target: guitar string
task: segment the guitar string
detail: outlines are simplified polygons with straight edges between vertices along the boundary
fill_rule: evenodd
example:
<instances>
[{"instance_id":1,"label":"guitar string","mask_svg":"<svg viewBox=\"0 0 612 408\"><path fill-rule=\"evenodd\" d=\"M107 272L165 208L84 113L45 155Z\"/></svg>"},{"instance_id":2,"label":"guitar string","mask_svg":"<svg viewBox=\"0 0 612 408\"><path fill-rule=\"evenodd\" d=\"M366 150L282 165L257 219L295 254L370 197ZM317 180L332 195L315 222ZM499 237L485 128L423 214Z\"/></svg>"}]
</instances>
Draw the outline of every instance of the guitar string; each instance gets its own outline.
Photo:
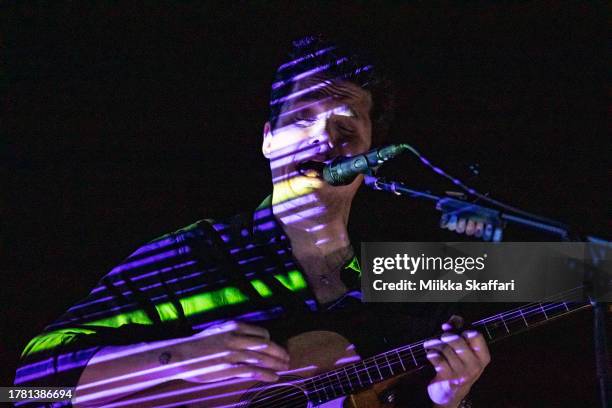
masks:
<instances>
[{"instance_id":1,"label":"guitar string","mask_svg":"<svg viewBox=\"0 0 612 408\"><path fill-rule=\"evenodd\" d=\"M345 387L351 391L357 381L362 384L360 374L367 371L371 384L384 380L371 381L370 373L373 367L365 364L373 362L377 369L389 369L393 372L392 365L402 363L402 368L405 359L420 359L427 354L426 350L420 348L415 351L410 350L421 345L431 339L427 339L380 354L343 367L332 371L294 382L291 384L297 384L311 381L314 389L305 393L294 388L282 390L269 394L270 401L262 402L267 405L256 404L262 407L274 406L277 402L297 402L309 398L308 394L317 393L317 396L321 396L321 391L323 391L328 399L329 395L333 395L332 399L340 397L336 395L338 386L342 393L340 396L349 394L344 391ZM528 311L515 318L510 317L504 321L507 325L517 323L534 314L542 314L546 315L546 311L550 311L574 302L550 303L547 299L540 302L536 302L504 312L486 319L476 322L482 325L493 321L501 316L508 316L521 310ZM340 381L338 381L334 384L330 382L330 385L323 384L324 380L330 381L330 377L336 375ZM405 372L416 369L426 363L424 359L421 364L407 370L402 370ZM380 364L375 361L383 357L384 356L387 363ZM410 355L402 356L398 354L407 350L411 351ZM399 357L389 357L384 355L391 353ZM364 364L364 368L357 369L356 365ZM568 311L562 314L577 310L584 305ZM565 292L570 293L582 287L579 287ZM347 372L352 368L355 374ZM560 297L564 294L560 294L551 298ZM341 380L344 376L348 380ZM316 385L323 385L320 388ZM551 320L547 316L546 320ZM560 316L556 315L551 318ZM364 388L361 384L360 388Z\"/></svg>"},{"instance_id":2,"label":"guitar string","mask_svg":"<svg viewBox=\"0 0 612 408\"><path fill-rule=\"evenodd\" d=\"M328 384L318 389L315 378L320 377L320 383L325 379L335 375L339 378L346 376L348 381L341 380L335 384L340 385L341 390L348 384L347 388L351 389L355 378L360 382L359 373L368 372L368 376L372 367L367 367L365 362L377 364L376 359L382 358L386 354L392 353L395 354L420 346L428 340L424 340L413 344L397 348L373 357L370 357L354 364L353 371L358 375L348 374L347 368L350 369L352 365L345 366L340 369L333 370L304 380L300 380L300 382L312 381L315 393L322 389L327 395L325 388L330 386ZM545 313L560 307L564 307L568 303L573 303L575 302L548 303L554 299L563 297L582 288L582 286L565 291L550 297L540 302L533 302L524 306L515 308L486 319L481 320L477 322L481 325L485 325L493 319L503 316L508 316L521 310L527 310L522 315L515 317L509 317L508 320L503 320L507 326L519 322L532 315ZM415 353L411 350L411 354L403 357L391 357L385 356L388 362L387 368L392 369L391 365L400 363L406 358L410 358L419 359L428 353L425 350L418 348ZM278 395L286 393L296 392L293 390L288 390L284 391L279 391ZM364 368L357 370L355 366L360 364L364 364ZM332 383L331 393L336 394ZM382 364L383 370L386 364ZM298 394L298 399L302 396ZM549 320L547 316L545 320Z\"/></svg>"},{"instance_id":3,"label":"guitar string","mask_svg":"<svg viewBox=\"0 0 612 408\"><path fill-rule=\"evenodd\" d=\"M371 384L383 380L372 381L370 374L373 368L372 363L377 368L390 369L393 373L392 364L401 364L403 368L405 360L421 360L428 352L421 347L428 340L438 339L434 337L382 353L342 367L331 371L293 382L292 384L305 383L311 381L314 389L306 392L298 391L294 388L282 390L269 394L268 398L273 398L266 402L271 403L296 401L309 398L308 394L316 393L318 398L323 390L327 398L329 389L332 399L340 397L335 395L337 387L329 380L329 376L337 376L340 381L334 383L340 386L341 392L346 388L351 390L356 382L362 385L357 388L363 388L360 374L367 372ZM500 318L508 325L522 321L534 314L541 314L567 304L576 302L549 303L555 298L562 298L564 294L579 290L581 286L553 296L540 302L535 302L477 321L473 325L484 326L495 321ZM529 311L504 321L502 316L508 316L519 312L518 310ZM402 373L417 369L426 363L425 359L420 364L402 371ZM380 364L375 361L384 357L387 364ZM398 353L409 351L411 353L402 356ZM326 379L330 381L330 385L323 384ZM357 365L363 365L364 368L357 369ZM275 406L273 405L257 405L263 407ZM294 394L296 395L289 399L284 398ZM580 309L579 307L562 314ZM340 379L345 376L349 381ZM348 372L352 367L353 374ZM414 361L408 362L411 366ZM392 357L387 356L392 353ZM345 393L340 396L349 394Z\"/></svg>"},{"instance_id":4,"label":"guitar string","mask_svg":"<svg viewBox=\"0 0 612 408\"><path fill-rule=\"evenodd\" d=\"M256 405L262 407L274 407L278 403L300 402L311 397L307 394L317 393L317 397L321 396L321 390L325 393L325 398L333 399L350 393L343 392L345 388L352 390L356 380L362 385L360 374L367 372L371 384L384 380L371 381L372 366L368 364L373 363L379 371L379 364L375 360L385 357L388 364L381 363L380 367L393 371L391 365L403 363L405 359L420 359L428 353L420 347L414 351L410 349L423 345L427 341L437 338L431 338L398 348L360 361L354 364L350 364L339 369L334 370L311 377L293 382L292 385L312 381L315 390L305 392L291 388L277 391L268 395L269 400ZM576 302L549 303L548 299L541 302L536 302L475 322L484 325L502 316L507 316L522 310L533 309L517 317L504 320L507 325L522 321L524 317L529 317L534 314L542 314L567 304ZM422 367L427 360L423 360L421 364L402 372L407 372ZM333 384L328 377L336 375L340 381ZM411 351L410 355L402 356L398 354L407 350ZM390 358L384 355L391 353L399 356ZM352 367L355 374L348 374L347 370ZM364 364L364 368L357 369L356 365ZM326 380L331 382L328 386L322 383ZM342 393L336 396L338 386ZM571 292L581 288L579 287L565 292ZM563 293L550 298L562 297ZM340 379L345 376L349 381ZM317 382L323 385L319 389ZM570 311L578 310L583 305ZM357 388L365 388L361 386Z\"/></svg>"},{"instance_id":5,"label":"guitar string","mask_svg":"<svg viewBox=\"0 0 612 408\"><path fill-rule=\"evenodd\" d=\"M274 398L264 403L265 405L257 404L258 407L273 407L278 402L288 403L291 402L297 402L309 398L308 394L316 393L317 397L322 395L321 390L329 400L340 397L351 393L343 391L347 389L351 391L357 383L362 383L360 374L367 372L370 378L370 372L376 373L371 366L358 369L349 365L343 367L343 370L335 370L293 383L293 384L305 382L312 380L320 376L319 383L325 382L325 378L336 376L341 380L329 385L319 384L323 387L317 387L317 383L313 381L314 389L304 395L304 392L294 389L283 390L270 394L268 398ZM398 357L387 358L388 363L379 364L383 370L389 369L393 372L392 365L397 365L411 359L413 354L415 359L419 360L428 353L424 350L420 349L415 352ZM415 366L397 373L398 374L417 369L426 363L426 360L422 360L420 365ZM563 303L545 306L544 311L550 311L561 306ZM378 366L375 360L382 358L382 355L375 358L371 358L365 359L355 365L369 360ZM522 318L516 318L505 322L508 324L512 324L522 320ZM408 347L404 347L402 350L396 349L384 354L406 351ZM532 313L522 315L527 317L535 313L542 313L542 309L538 309ZM422 345L425 341L411 345L411 347ZM373 384L384 380L384 377L376 381L369 381ZM341 394L336 394L339 387ZM352 367L354 374L349 371ZM358 388L364 388L361 384ZM346 376L346 380L342 379ZM328 397L332 394L332 398Z\"/></svg>"}]
</instances>

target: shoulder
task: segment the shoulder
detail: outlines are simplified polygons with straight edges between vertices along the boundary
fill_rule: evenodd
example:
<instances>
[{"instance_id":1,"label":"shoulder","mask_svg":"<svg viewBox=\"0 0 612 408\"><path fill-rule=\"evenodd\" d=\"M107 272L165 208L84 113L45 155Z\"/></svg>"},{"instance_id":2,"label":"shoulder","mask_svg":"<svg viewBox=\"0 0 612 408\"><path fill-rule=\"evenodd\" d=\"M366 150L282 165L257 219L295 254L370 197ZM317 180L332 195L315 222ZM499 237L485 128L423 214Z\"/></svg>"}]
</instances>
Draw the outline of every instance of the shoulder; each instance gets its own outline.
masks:
<instances>
[{"instance_id":1,"label":"shoulder","mask_svg":"<svg viewBox=\"0 0 612 408\"><path fill-rule=\"evenodd\" d=\"M214 244L217 242L223 242L228 244L236 242L251 234L252 213L245 212L222 218L215 219L211 218L201 219L171 232L166 233L142 245L129 255L126 259L140 258L149 254L164 252L164 250L171 250L181 252L188 250L188 248L194 245L199 246L203 244Z\"/></svg>"}]
</instances>

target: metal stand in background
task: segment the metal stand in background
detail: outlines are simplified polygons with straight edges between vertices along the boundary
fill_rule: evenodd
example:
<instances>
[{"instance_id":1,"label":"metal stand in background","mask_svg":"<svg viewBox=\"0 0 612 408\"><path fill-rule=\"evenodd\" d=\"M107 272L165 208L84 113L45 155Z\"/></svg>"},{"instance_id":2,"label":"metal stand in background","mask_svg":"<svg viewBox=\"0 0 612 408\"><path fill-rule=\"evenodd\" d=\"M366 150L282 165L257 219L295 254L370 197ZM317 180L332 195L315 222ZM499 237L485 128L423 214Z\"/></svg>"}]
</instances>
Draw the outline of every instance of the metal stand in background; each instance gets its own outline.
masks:
<instances>
[{"instance_id":1,"label":"metal stand in background","mask_svg":"<svg viewBox=\"0 0 612 408\"><path fill-rule=\"evenodd\" d=\"M600 399L602 403L602 408L612 408L612 384L609 375L609 356L607 347L608 345L606 338L606 325L607 303L599 302L596 301L591 303L593 308L593 329L597 380Z\"/></svg>"},{"instance_id":2,"label":"metal stand in background","mask_svg":"<svg viewBox=\"0 0 612 408\"><path fill-rule=\"evenodd\" d=\"M488 241L498 242L502 240L502 231L507 223L511 223L555 235L562 241L575 241L588 242L602 245L608 248L612 248L611 242L592 236L571 236L571 229L566 225L553 220L534 219L509 213L449 197L442 197L429 193L409 188L402 183L393 181L389 181L366 174L364 182L367 186L375 190L384 191L401 196L428 200L435 202L436 208L443 212L440 227ZM596 366L596 372L601 408L612 408L612 386L609 375L609 358L606 334L607 303L592 300L591 304L593 308L593 331Z\"/></svg>"}]
</instances>

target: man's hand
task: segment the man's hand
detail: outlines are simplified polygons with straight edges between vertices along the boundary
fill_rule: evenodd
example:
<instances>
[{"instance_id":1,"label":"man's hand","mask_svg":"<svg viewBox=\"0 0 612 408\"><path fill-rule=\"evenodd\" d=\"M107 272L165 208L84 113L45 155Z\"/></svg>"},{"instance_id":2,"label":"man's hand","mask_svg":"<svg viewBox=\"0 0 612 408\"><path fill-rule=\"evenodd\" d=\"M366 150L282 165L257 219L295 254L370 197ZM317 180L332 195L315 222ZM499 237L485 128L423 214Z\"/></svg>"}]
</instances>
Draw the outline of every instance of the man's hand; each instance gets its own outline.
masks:
<instances>
[{"instance_id":1,"label":"man's hand","mask_svg":"<svg viewBox=\"0 0 612 408\"><path fill-rule=\"evenodd\" d=\"M269 332L263 328L242 323L230 322L229 323L211 328L190 337L188 341L173 347L174 351L179 362L179 378L194 382L213 382L235 377L250 378L271 383L279 379L277 371L287 370L289 366L289 355L284 349L270 340Z\"/></svg>"},{"instance_id":2,"label":"man's hand","mask_svg":"<svg viewBox=\"0 0 612 408\"><path fill-rule=\"evenodd\" d=\"M458 407L461 401L465 398L474 382L478 379L490 361L490 354L485 340L481 334L472 330L465 331L460 334L456 334L450 331L461 327L463 319L455 315L447 322L441 326L444 332L439 340L433 340L423 343L427 353L427 357L434 367L437 374L428 387L428 393L435 407L454 408Z\"/></svg>"}]
</instances>

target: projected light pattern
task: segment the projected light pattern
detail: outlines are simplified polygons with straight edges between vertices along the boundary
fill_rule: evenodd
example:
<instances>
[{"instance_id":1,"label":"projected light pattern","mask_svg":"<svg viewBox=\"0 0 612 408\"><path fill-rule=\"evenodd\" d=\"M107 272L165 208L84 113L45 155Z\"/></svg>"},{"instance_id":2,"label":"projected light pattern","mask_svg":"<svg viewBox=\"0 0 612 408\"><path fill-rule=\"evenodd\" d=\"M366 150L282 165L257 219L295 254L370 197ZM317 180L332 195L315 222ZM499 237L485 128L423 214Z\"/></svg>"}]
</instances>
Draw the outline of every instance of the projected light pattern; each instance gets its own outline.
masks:
<instances>
[{"instance_id":1,"label":"projected light pattern","mask_svg":"<svg viewBox=\"0 0 612 408\"><path fill-rule=\"evenodd\" d=\"M319 307L297 262L292 255L290 241L277 220L287 225L309 221L308 231L319 234L317 242L323 246L333 239L325 236L326 225L322 220L327 209L317 195L322 183L321 179L303 176L296 167L305 160L323 161L334 147L325 126L332 115L353 116L352 110L343 104L320 110L321 103L328 103L334 98L330 95L322 96L333 81L369 71L370 65L351 67L352 71L327 75L329 69L347 65L345 57L339 57L329 64L314 64L315 57L331 53L335 47L327 47L296 59L278 68L291 73L286 79L276 82L273 87L278 97L270 101L281 119L318 108L313 127L290 123L274 129L275 147L270 154L274 193L252 214L245 214L218 221L203 220L161 237L137 249L121 264L108 273L88 295L45 329L44 333L31 340L22 353L23 363L17 372L15 384L25 386L44 386L76 384L85 366L100 364L182 341L190 341L228 321L259 322L282 317L289 307L301 303L304 309L314 311ZM236 365L224 362L221 355L211 354L125 375L112 376L100 382L82 384L77 395L84 402L112 397L177 378L209 378L218 382L194 386L186 395L195 390L220 387L250 379L236 379L232 371ZM322 74L327 76L325 80L302 86L300 81L315 79ZM345 268L360 273L357 259L353 258ZM288 101L302 104L284 111L280 108ZM197 365L207 358L215 362L203 368ZM101 351L103 346L115 346L109 354ZM117 402L108 406L121 406L126 404ZM307 69L300 64L310 64ZM161 395L154 395L144 402Z\"/></svg>"},{"instance_id":2,"label":"projected light pattern","mask_svg":"<svg viewBox=\"0 0 612 408\"><path fill-rule=\"evenodd\" d=\"M203 221L164 238L163 242L147 244L146 250L140 249L130 256L122 268L115 268L87 298L77 304L56 322L49 326L49 331L33 339L24 351L27 363L18 369L15 383L21 385L44 384L77 375L99 348L80 346L96 339L102 342L106 331L111 328L128 329L179 321L193 330L209 326L211 321L223 321L224 309L243 306L245 313L226 312L245 321L258 321L282 315L283 308L278 305L286 294L279 291L284 289L288 293L307 290L309 286L289 250L289 241L277 224L268 199L267 204L254 213L252 228L236 228L236 223L245 219L233 219L226 223L211 224ZM250 275L243 286L227 286L219 265L210 262L215 253L225 258L224 267L232 268L243 276ZM226 243L212 236L226 231L229 239ZM169 301L166 289L170 285L177 298ZM185 335L174 326L167 335ZM310 294L304 303L316 305ZM358 264L355 258L347 267L352 269ZM309 200L298 199L295 203L304 205ZM245 229L250 232L247 238L242 233ZM222 243L224 252L216 246ZM136 262L146 257L146 262ZM254 306L260 311L253 313Z\"/></svg>"}]
</instances>

